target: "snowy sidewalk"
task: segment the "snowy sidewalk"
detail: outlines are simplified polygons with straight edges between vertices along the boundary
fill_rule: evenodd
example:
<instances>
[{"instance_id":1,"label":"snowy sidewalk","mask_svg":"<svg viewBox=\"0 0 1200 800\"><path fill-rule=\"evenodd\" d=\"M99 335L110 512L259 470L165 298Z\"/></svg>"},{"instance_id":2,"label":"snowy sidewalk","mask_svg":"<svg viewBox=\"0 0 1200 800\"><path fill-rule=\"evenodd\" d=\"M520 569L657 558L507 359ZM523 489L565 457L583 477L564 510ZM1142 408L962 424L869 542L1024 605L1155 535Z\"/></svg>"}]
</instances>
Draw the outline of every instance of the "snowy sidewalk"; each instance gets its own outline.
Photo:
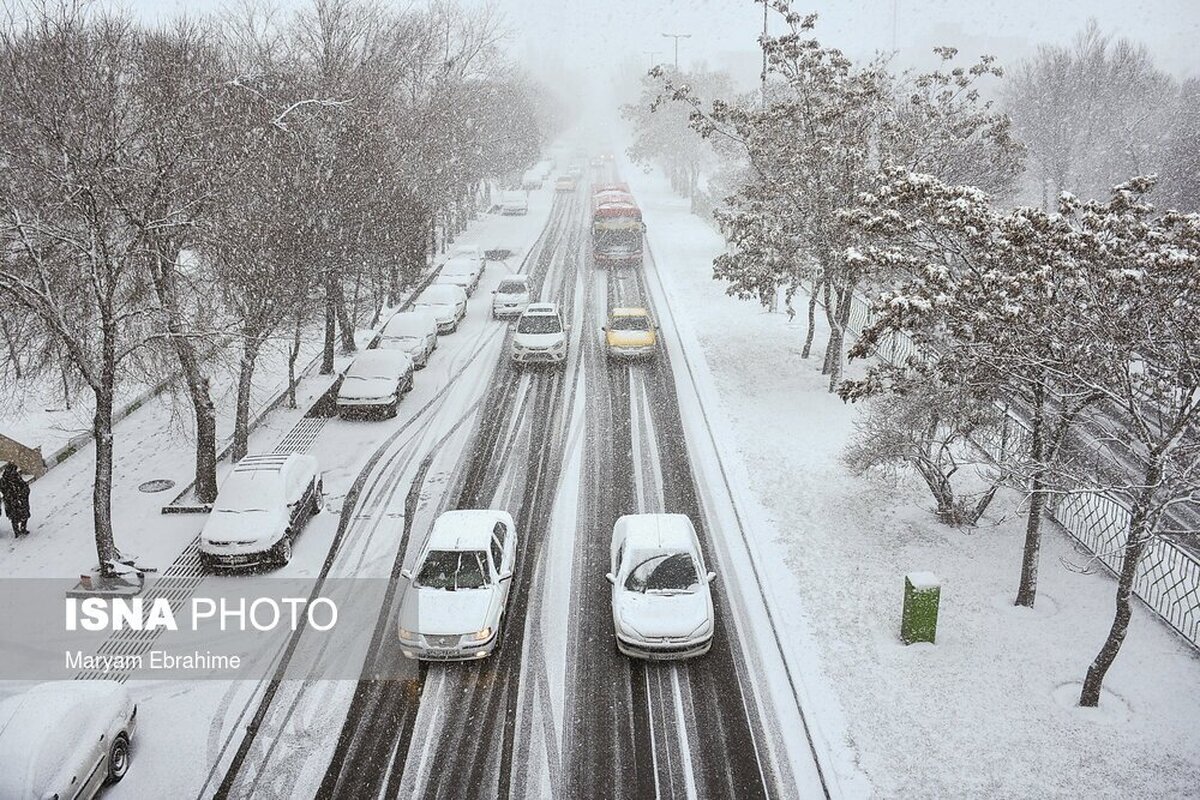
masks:
<instances>
[{"instance_id":1,"label":"snowy sidewalk","mask_svg":"<svg viewBox=\"0 0 1200 800\"><path fill-rule=\"evenodd\" d=\"M1082 574L1068 567L1085 562L1065 536L1048 531L1043 548L1038 608L1031 612L1011 606L1020 562L1023 522L1015 493L998 498L990 516L976 529L953 530L938 524L916 479L892 483L852 476L839 460L858 410L828 393L820 368L825 331L818 330L813 357L800 359L804 323L724 295L724 285L712 280L712 260L724 247L721 237L670 193L664 178L624 169L641 207L665 292L701 347L718 401L708 412L737 450L722 456L745 473L758 514L751 529L769 591L796 621L781 623L799 669L816 668L807 650L812 646L844 709L854 755L879 797L1186 797L1200 785L1200 658L1151 614L1137 607L1126 646L1111 671L1100 710L1075 708L1080 680L1111 620L1113 581L1103 574ZM944 579L937 645L903 646L898 639L902 576L912 570L932 570Z\"/></svg>"}]
</instances>

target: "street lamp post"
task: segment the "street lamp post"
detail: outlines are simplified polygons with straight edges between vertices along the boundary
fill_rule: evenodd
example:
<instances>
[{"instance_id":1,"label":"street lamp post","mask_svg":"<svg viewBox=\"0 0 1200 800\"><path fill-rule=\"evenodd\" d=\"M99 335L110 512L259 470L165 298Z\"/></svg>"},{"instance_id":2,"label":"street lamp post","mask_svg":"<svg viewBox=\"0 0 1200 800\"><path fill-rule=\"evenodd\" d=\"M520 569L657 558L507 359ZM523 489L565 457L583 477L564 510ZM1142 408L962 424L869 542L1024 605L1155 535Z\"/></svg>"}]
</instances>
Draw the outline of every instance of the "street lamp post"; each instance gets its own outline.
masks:
<instances>
[{"instance_id":1,"label":"street lamp post","mask_svg":"<svg viewBox=\"0 0 1200 800\"><path fill-rule=\"evenodd\" d=\"M652 69L656 66L656 58L660 53L662 51L642 51L650 58L649 68Z\"/></svg>"},{"instance_id":2,"label":"street lamp post","mask_svg":"<svg viewBox=\"0 0 1200 800\"><path fill-rule=\"evenodd\" d=\"M674 65L677 72L679 67L678 54L679 39L684 38L690 38L692 34L678 34L662 33L663 37L674 39Z\"/></svg>"}]
</instances>

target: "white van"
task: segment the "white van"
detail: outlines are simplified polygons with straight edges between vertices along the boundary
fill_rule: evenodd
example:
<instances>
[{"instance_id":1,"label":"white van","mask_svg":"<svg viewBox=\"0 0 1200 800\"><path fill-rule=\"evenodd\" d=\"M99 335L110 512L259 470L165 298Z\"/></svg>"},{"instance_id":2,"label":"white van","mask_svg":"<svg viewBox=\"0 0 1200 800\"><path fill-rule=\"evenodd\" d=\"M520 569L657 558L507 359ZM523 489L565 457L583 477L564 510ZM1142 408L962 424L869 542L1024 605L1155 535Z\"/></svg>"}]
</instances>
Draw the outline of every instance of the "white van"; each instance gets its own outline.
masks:
<instances>
[{"instance_id":1,"label":"white van","mask_svg":"<svg viewBox=\"0 0 1200 800\"><path fill-rule=\"evenodd\" d=\"M437 320L431 312L414 310L395 313L388 321L381 332L378 348L382 350L397 350L407 353L413 360L415 368L420 369L425 366L430 355L437 348Z\"/></svg>"},{"instance_id":2,"label":"white van","mask_svg":"<svg viewBox=\"0 0 1200 800\"><path fill-rule=\"evenodd\" d=\"M210 515L200 534L199 549L202 564L210 568L225 567L229 568L246 567L267 563L286 565L292 556L294 538L308 521L323 508L323 489L316 459L311 455L296 453L268 453L246 455L222 482Z\"/></svg>"},{"instance_id":3,"label":"white van","mask_svg":"<svg viewBox=\"0 0 1200 800\"><path fill-rule=\"evenodd\" d=\"M532 294L529 276L521 273L504 277L500 282L493 294L492 312L493 318L498 319L503 317L518 316L526 310L530 303Z\"/></svg>"},{"instance_id":4,"label":"white van","mask_svg":"<svg viewBox=\"0 0 1200 800\"><path fill-rule=\"evenodd\" d=\"M339 415L346 416L379 411L388 417L396 416L400 398L413 387L414 360L406 352L388 349L370 349L362 352L356 357L344 374L338 392L336 402Z\"/></svg>"}]
</instances>

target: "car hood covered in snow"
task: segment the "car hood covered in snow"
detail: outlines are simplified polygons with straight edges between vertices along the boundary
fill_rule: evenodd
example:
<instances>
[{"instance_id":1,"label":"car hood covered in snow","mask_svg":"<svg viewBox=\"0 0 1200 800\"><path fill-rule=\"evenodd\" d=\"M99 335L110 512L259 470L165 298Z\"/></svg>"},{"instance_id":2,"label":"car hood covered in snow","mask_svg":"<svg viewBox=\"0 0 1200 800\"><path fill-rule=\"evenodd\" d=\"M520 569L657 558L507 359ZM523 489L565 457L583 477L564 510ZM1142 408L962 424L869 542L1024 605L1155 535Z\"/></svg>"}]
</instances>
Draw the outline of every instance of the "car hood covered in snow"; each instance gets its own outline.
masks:
<instances>
[{"instance_id":1,"label":"car hood covered in snow","mask_svg":"<svg viewBox=\"0 0 1200 800\"><path fill-rule=\"evenodd\" d=\"M634 347L649 346L655 344L655 337L653 331L624 331L610 330L607 334L608 345L616 347Z\"/></svg>"},{"instance_id":2,"label":"car hood covered in snow","mask_svg":"<svg viewBox=\"0 0 1200 800\"><path fill-rule=\"evenodd\" d=\"M527 334L517 333L513 335L513 343L519 346L529 348L549 348L564 340L564 334L560 333L536 334Z\"/></svg>"},{"instance_id":3,"label":"car hood covered in snow","mask_svg":"<svg viewBox=\"0 0 1200 800\"><path fill-rule=\"evenodd\" d=\"M400 627L422 634L433 635L465 634L477 631L494 622L488 619L488 611L498 587L451 591L409 586L400 613Z\"/></svg>"},{"instance_id":4,"label":"car hood covered in snow","mask_svg":"<svg viewBox=\"0 0 1200 800\"><path fill-rule=\"evenodd\" d=\"M670 595L653 593L645 594L628 591L621 591L617 599L616 610L621 626L643 637L650 638L672 637L678 638L696 634L697 630L712 620L712 608L710 596L707 586L702 586L691 593Z\"/></svg>"}]
</instances>

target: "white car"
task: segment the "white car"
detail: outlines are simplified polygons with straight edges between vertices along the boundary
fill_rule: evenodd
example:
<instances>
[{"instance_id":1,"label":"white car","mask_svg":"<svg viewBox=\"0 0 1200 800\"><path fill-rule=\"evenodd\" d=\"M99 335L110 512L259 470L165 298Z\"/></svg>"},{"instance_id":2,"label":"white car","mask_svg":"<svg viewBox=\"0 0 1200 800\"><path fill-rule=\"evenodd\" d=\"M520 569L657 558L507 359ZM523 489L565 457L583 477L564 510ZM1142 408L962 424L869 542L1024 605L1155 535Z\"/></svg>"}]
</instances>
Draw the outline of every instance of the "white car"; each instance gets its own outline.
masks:
<instances>
[{"instance_id":1,"label":"white car","mask_svg":"<svg viewBox=\"0 0 1200 800\"><path fill-rule=\"evenodd\" d=\"M478 285L482 272L482 268L478 260L469 256L455 256L448 260L441 268L435 281L435 285L452 285L462 287L468 296L472 295Z\"/></svg>"},{"instance_id":2,"label":"white car","mask_svg":"<svg viewBox=\"0 0 1200 800\"><path fill-rule=\"evenodd\" d=\"M291 560L294 539L310 518L319 513L323 506L322 482L316 459L310 455L295 453L285 454L247 454L233 469L221 484L210 515L200 534L199 547L202 563L209 568L237 568L269 563L284 565Z\"/></svg>"},{"instance_id":3,"label":"white car","mask_svg":"<svg viewBox=\"0 0 1200 800\"><path fill-rule=\"evenodd\" d=\"M519 315L525 311L530 304L532 294L529 276L517 274L504 277L500 282L493 294L492 311L493 318L498 318Z\"/></svg>"},{"instance_id":4,"label":"white car","mask_svg":"<svg viewBox=\"0 0 1200 800\"><path fill-rule=\"evenodd\" d=\"M439 517L412 570L404 570L401 575L409 581L403 596L398 616L397 633L402 652L407 658L427 660L471 660L489 656L498 644L515 564L518 535L512 518L505 510L450 510Z\"/></svg>"},{"instance_id":5,"label":"white car","mask_svg":"<svg viewBox=\"0 0 1200 800\"><path fill-rule=\"evenodd\" d=\"M414 309L429 311L434 315L437 325L437 333L442 334L454 332L465 315L466 311L467 296L465 290L458 286L443 284L434 284L425 288L413 302Z\"/></svg>"},{"instance_id":6,"label":"white car","mask_svg":"<svg viewBox=\"0 0 1200 800\"><path fill-rule=\"evenodd\" d=\"M506 191L501 194L500 203L500 210L502 215L523 215L528 213L528 202L524 193L520 191Z\"/></svg>"},{"instance_id":7,"label":"white car","mask_svg":"<svg viewBox=\"0 0 1200 800\"><path fill-rule=\"evenodd\" d=\"M483 249L479 245L466 243L462 243L454 246L450 254L451 258L455 258L463 256L475 259L479 262L479 266L481 271L486 268L486 255Z\"/></svg>"},{"instance_id":8,"label":"white car","mask_svg":"<svg viewBox=\"0 0 1200 800\"><path fill-rule=\"evenodd\" d=\"M653 660L680 659L702 655L710 649L714 630L714 612L710 584L717 574L707 571L695 530L689 518L681 514L635 514L620 517L614 527L611 549L611 570L606 576L612 587L612 613L617 647L624 655Z\"/></svg>"},{"instance_id":9,"label":"white car","mask_svg":"<svg viewBox=\"0 0 1200 800\"><path fill-rule=\"evenodd\" d=\"M127 773L130 763L130 744L137 725L137 707L126 688L115 681L101 680L45 682L0 703L0 798L7 800L47 800L51 798L93 798L103 785L120 781Z\"/></svg>"},{"instance_id":10,"label":"white car","mask_svg":"<svg viewBox=\"0 0 1200 800\"><path fill-rule=\"evenodd\" d=\"M518 320L511 344L511 356L513 363L521 365L538 363L565 364L568 347L567 333L569 329L564 324L557 305L552 303L535 303L529 305Z\"/></svg>"},{"instance_id":11,"label":"white car","mask_svg":"<svg viewBox=\"0 0 1200 800\"><path fill-rule=\"evenodd\" d=\"M437 347L437 321L432 313L423 310L398 312L389 319L381 332L378 348L382 350L397 350L407 353L412 359L417 369L423 368L427 363L429 357Z\"/></svg>"},{"instance_id":12,"label":"white car","mask_svg":"<svg viewBox=\"0 0 1200 800\"><path fill-rule=\"evenodd\" d=\"M336 404L339 415L344 417L357 414L380 413L388 417L396 417L400 398L412 388L413 382L414 363L412 357L406 352L390 349L368 349L359 353L343 375L336 398Z\"/></svg>"}]
</instances>

